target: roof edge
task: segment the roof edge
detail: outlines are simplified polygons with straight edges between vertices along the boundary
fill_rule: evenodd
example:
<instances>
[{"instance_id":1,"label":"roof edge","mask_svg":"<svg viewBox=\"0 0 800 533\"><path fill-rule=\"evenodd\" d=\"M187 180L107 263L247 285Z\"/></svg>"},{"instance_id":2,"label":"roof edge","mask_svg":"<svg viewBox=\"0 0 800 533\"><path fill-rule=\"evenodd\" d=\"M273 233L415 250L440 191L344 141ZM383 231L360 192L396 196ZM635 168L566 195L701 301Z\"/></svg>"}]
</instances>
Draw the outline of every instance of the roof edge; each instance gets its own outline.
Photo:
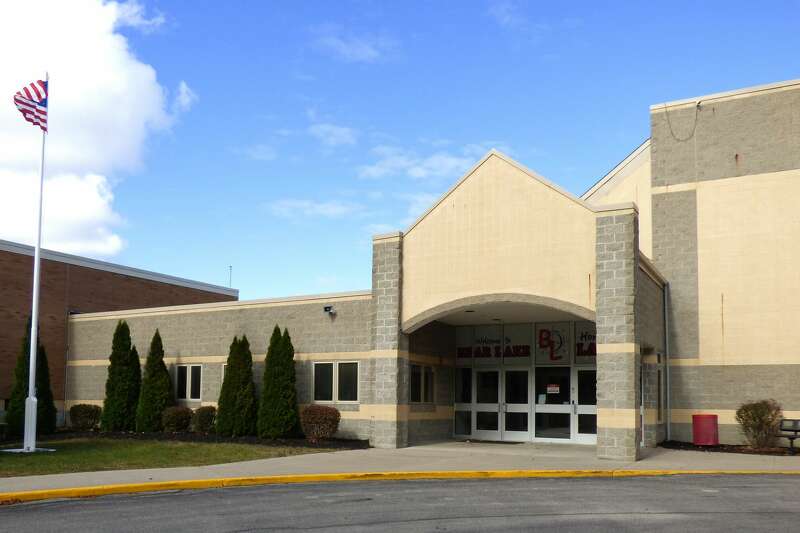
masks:
<instances>
[{"instance_id":1,"label":"roof edge","mask_svg":"<svg viewBox=\"0 0 800 533\"><path fill-rule=\"evenodd\" d=\"M258 307L272 304L307 303L312 303L316 301L330 301L354 299L360 299L372 295L372 290L354 291L317 294L248 300L179 305L148 308L142 308L89 313L79 313L70 315L70 320L84 320L114 318L135 315L141 315L167 313L174 313L207 310L221 310L246 307Z\"/></svg>"},{"instance_id":2,"label":"roof edge","mask_svg":"<svg viewBox=\"0 0 800 533\"><path fill-rule=\"evenodd\" d=\"M648 138L637 147L586 191L579 197L584 201L596 193L612 179L616 176L626 167L630 164L649 148L651 140L652 139Z\"/></svg>"},{"instance_id":3,"label":"roof edge","mask_svg":"<svg viewBox=\"0 0 800 533\"><path fill-rule=\"evenodd\" d=\"M231 296L238 298L240 290L207 283L136 268L46 249L42 248L41 253L41 258L57 262L139 278L174 285ZM0 239L0 250L23 255L34 256L34 247L28 245Z\"/></svg>"},{"instance_id":4,"label":"roof edge","mask_svg":"<svg viewBox=\"0 0 800 533\"><path fill-rule=\"evenodd\" d=\"M559 193L565 197L592 212L597 210L585 202L580 198L576 196L529 168L520 163L498 150L493 148L487 152L484 156L465 173L423 213L413 222L403 234L408 234L439 205L450 195L470 176L491 157L497 157L521 171L546 186Z\"/></svg>"},{"instance_id":5,"label":"roof edge","mask_svg":"<svg viewBox=\"0 0 800 533\"><path fill-rule=\"evenodd\" d=\"M650 105L650 111L658 111L670 107L689 104L693 104L701 100L704 101L728 98L747 94L780 89L797 85L800 85L800 79L793 79L766 84L757 85L739 89L728 91L714 93L683 99Z\"/></svg>"}]
</instances>

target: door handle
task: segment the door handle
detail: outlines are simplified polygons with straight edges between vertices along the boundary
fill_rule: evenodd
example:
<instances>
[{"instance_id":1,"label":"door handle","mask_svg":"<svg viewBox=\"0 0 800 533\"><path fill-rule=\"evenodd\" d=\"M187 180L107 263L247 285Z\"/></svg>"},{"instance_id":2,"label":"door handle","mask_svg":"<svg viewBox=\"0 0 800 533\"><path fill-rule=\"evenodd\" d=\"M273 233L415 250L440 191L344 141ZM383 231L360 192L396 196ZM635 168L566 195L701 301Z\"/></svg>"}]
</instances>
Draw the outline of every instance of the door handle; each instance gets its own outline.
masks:
<instances>
[{"instance_id":1,"label":"door handle","mask_svg":"<svg viewBox=\"0 0 800 533\"><path fill-rule=\"evenodd\" d=\"M572 403L573 410L573 414L577 414L577 406L576 402L572 401L571 403Z\"/></svg>"}]
</instances>

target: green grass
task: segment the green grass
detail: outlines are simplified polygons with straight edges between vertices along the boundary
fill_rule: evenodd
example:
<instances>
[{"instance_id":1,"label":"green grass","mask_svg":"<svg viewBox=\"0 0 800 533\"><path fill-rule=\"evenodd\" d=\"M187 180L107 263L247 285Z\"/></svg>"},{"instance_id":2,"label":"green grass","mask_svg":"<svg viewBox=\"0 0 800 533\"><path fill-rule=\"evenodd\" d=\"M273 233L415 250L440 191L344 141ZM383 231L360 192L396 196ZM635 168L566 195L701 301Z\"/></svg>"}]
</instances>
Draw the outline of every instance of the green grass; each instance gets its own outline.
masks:
<instances>
[{"instance_id":1,"label":"green grass","mask_svg":"<svg viewBox=\"0 0 800 533\"><path fill-rule=\"evenodd\" d=\"M53 453L46 452L31 454L0 453L0 477L23 476L109 470L208 465L287 456L292 455L330 451L322 448L314 448L228 443L205 443L166 441L99 439L75 439L48 441L36 444L40 447L55 449Z\"/></svg>"}]
</instances>

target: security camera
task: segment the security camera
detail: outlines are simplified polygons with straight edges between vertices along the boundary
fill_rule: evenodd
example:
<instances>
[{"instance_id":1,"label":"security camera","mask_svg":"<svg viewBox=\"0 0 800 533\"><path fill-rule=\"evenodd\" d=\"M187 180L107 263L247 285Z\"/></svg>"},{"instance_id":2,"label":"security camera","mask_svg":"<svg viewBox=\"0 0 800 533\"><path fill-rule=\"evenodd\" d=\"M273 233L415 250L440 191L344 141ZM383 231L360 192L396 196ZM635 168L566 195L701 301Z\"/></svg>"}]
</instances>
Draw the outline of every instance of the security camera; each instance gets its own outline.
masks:
<instances>
[{"instance_id":1,"label":"security camera","mask_svg":"<svg viewBox=\"0 0 800 533\"><path fill-rule=\"evenodd\" d=\"M336 312L333 306L331 305L325 305L323 309L324 312L332 316L336 314Z\"/></svg>"}]
</instances>

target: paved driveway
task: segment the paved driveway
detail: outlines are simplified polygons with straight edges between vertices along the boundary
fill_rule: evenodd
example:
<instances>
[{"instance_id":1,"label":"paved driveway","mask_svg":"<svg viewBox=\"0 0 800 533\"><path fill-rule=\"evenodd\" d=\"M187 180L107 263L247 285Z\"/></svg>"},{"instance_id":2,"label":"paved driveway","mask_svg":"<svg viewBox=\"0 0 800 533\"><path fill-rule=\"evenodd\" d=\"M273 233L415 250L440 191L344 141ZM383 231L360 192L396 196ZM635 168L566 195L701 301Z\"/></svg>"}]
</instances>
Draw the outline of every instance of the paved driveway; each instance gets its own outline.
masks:
<instances>
[{"instance_id":1,"label":"paved driveway","mask_svg":"<svg viewBox=\"0 0 800 533\"><path fill-rule=\"evenodd\" d=\"M310 529L333 531L510 531L543 528L568 531L796 531L800 516L797 498L800 481L796 476L684 476L660 478L466 480L432 481L358 482L237 488L36 503L0 508L0 523L5 531L23 532L146 531L288 531Z\"/></svg>"}]
</instances>

